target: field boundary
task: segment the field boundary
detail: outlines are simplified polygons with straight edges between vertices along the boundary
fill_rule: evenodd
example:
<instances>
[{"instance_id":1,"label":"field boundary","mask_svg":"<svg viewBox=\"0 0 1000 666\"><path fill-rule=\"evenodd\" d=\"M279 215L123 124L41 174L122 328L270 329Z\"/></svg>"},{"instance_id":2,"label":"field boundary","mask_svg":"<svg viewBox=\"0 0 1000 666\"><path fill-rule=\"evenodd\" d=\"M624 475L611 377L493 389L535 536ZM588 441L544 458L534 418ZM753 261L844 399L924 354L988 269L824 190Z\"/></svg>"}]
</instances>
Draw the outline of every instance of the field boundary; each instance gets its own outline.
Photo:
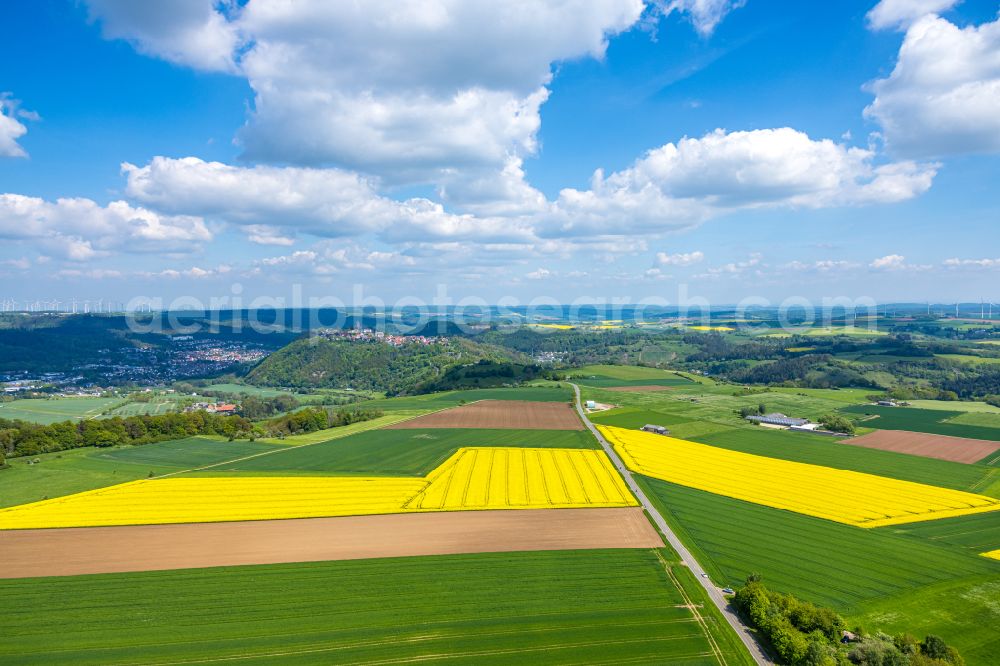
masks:
<instances>
[{"instance_id":1,"label":"field boundary","mask_svg":"<svg viewBox=\"0 0 1000 666\"><path fill-rule=\"evenodd\" d=\"M660 548L664 544L640 507L611 508L502 510L400 514L281 520L3 531L0 536L5 558L0 579L197 568L227 566L473 553L618 548ZM38 558L38 552L59 552L59 558Z\"/></svg>"}]
</instances>

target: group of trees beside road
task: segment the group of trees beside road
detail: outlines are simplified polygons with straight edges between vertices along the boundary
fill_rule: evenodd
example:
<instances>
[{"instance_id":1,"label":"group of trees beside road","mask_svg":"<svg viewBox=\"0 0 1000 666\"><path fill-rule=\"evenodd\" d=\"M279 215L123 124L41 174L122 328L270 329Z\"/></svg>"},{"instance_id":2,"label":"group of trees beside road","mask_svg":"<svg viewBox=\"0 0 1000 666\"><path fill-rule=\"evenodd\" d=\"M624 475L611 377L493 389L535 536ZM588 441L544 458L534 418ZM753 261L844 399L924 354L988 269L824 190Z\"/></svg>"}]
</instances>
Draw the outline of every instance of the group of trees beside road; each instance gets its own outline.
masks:
<instances>
[{"instance_id":1,"label":"group of trees beside road","mask_svg":"<svg viewBox=\"0 0 1000 666\"><path fill-rule=\"evenodd\" d=\"M832 610L766 588L759 575L751 574L745 585L735 592L734 603L739 611L761 634L781 663L793 666L846 666L850 664L861 666L963 666L964 661L955 648L949 646L939 637L929 634L922 642L908 634L890 636L880 633L869 635L860 627L848 632L844 619Z\"/></svg>"},{"instance_id":2,"label":"group of trees beside road","mask_svg":"<svg viewBox=\"0 0 1000 666\"><path fill-rule=\"evenodd\" d=\"M301 402L295 397L291 395L280 395L282 396L267 397L245 396L241 397L238 404L238 410L241 416L254 421L269 418L296 410L301 406Z\"/></svg>"},{"instance_id":3,"label":"group of trees beside road","mask_svg":"<svg viewBox=\"0 0 1000 666\"><path fill-rule=\"evenodd\" d=\"M849 419L839 414L833 413L829 413L820 417L818 422L827 430L838 433L851 434L855 434L855 426Z\"/></svg>"},{"instance_id":4,"label":"group of trees beside road","mask_svg":"<svg viewBox=\"0 0 1000 666\"><path fill-rule=\"evenodd\" d=\"M348 425L381 417L383 412L377 409L346 409L332 410L320 407L310 407L266 421L258 426L269 437L281 437Z\"/></svg>"},{"instance_id":5,"label":"group of trees beside road","mask_svg":"<svg viewBox=\"0 0 1000 666\"><path fill-rule=\"evenodd\" d=\"M738 410L741 417L745 419L750 416L765 415L767 411L766 404L760 403L759 405L753 406L748 405L742 407Z\"/></svg>"}]
</instances>

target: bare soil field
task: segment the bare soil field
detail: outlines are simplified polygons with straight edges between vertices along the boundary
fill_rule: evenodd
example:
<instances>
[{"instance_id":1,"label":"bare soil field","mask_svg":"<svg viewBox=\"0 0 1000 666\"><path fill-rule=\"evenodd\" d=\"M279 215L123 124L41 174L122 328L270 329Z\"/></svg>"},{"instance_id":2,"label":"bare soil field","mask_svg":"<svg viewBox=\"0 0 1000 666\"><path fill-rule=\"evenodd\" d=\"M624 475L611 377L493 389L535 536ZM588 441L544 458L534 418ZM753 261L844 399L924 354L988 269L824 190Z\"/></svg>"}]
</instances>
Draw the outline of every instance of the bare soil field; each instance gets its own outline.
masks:
<instances>
[{"instance_id":1,"label":"bare soil field","mask_svg":"<svg viewBox=\"0 0 1000 666\"><path fill-rule=\"evenodd\" d=\"M299 562L468 553L609 548L661 548L662 542L640 508L616 508L477 511L214 523L0 531L0 552L5 553L0 578L17 578Z\"/></svg>"},{"instance_id":2,"label":"bare soil field","mask_svg":"<svg viewBox=\"0 0 1000 666\"><path fill-rule=\"evenodd\" d=\"M626 385L628 386L607 387L603 390L619 392L640 392L663 391L673 390L675 387L671 386L653 385Z\"/></svg>"},{"instance_id":3,"label":"bare soil field","mask_svg":"<svg viewBox=\"0 0 1000 666\"><path fill-rule=\"evenodd\" d=\"M584 426L573 409L568 403L501 400L485 400L429 414L392 425L384 429L447 428L514 429L570 430L583 430Z\"/></svg>"},{"instance_id":4,"label":"bare soil field","mask_svg":"<svg viewBox=\"0 0 1000 666\"><path fill-rule=\"evenodd\" d=\"M1000 442L932 434L894 430L880 430L869 434L842 441L847 444L963 463L976 463L1000 448Z\"/></svg>"}]
</instances>

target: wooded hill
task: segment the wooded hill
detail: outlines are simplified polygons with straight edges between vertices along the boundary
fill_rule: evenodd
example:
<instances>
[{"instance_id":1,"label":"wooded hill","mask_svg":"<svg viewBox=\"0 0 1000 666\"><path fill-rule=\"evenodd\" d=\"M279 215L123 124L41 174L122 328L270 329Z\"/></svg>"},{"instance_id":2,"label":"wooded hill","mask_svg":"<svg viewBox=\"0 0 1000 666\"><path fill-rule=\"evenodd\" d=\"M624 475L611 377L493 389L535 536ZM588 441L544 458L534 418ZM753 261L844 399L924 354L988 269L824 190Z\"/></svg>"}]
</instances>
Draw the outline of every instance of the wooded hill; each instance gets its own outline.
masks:
<instances>
[{"instance_id":1,"label":"wooded hill","mask_svg":"<svg viewBox=\"0 0 1000 666\"><path fill-rule=\"evenodd\" d=\"M529 360L521 354L490 345L485 345L459 338L428 344L416 342L395 346L379 341L354 341L318 338L303 338L292 343L267 357L247 375L246 380L251 384L288 387L351 388L362 390L383 391L390 395L420 392L423 386L436 385L449 369L485 360L502 364L506 362L524 363Z\"/></svg>"}]
</instances>

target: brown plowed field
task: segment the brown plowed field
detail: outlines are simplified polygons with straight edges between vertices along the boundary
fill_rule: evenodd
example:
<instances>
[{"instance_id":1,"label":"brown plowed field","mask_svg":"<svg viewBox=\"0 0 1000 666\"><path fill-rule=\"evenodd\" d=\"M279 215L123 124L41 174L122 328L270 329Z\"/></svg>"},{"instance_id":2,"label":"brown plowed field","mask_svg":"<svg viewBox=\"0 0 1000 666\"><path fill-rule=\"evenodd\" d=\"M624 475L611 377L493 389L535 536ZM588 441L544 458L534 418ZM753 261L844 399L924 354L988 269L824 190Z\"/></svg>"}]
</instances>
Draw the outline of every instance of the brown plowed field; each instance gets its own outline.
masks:
<instances>
[{"instance_id":1,"label":"brown plowed field","mask_svg":"<svg viewBox=\"0 0 1000 666\"><path fill-rule=\"evenodd\" d=\"M879 430L872 433L843 441L848 444L963 463L975 463L1000 449L1000 443L991 441L932 434L904 431Z\"/></svg>"},{"instance_id":2,"label":"brown plowed field","mask_svg":"<svg viewBox=\"0 0 1000 666\"><path fill-rule=\"evenodd\" d=\"M0 531L0 550L3 554L0 578L16 578L225 566L446 554L604 548L640 548L661 547L663 543L639 507L629 508L558 509L502 511L470 511L241 522Z\"/></svg>"},{"instance_id":3,"label":"brown plowed field","mask_svg":"<svg viewBox=\"0 0 1000 666\"><path fill-rule=\"evenodd\" d=\"M606 387L604 390L622 392L639 392L662 391L673 390L674 387L670 386L654 385L641 385L637 386L631 385L626 386L610 387Z\"/></svg>"},{"instance_id":4,"label":"brown plowed field","mask_svg":"<svg viewBox=\"0 0 1000 666\"><path fill-rule=\"evenodd\" d=\"M437 412L405 421L389 426L384 429L460 428L509 429L583 430L584 426L574 410L568 403L501 400L485 400Z\"/></svg>"}]
</instances>

